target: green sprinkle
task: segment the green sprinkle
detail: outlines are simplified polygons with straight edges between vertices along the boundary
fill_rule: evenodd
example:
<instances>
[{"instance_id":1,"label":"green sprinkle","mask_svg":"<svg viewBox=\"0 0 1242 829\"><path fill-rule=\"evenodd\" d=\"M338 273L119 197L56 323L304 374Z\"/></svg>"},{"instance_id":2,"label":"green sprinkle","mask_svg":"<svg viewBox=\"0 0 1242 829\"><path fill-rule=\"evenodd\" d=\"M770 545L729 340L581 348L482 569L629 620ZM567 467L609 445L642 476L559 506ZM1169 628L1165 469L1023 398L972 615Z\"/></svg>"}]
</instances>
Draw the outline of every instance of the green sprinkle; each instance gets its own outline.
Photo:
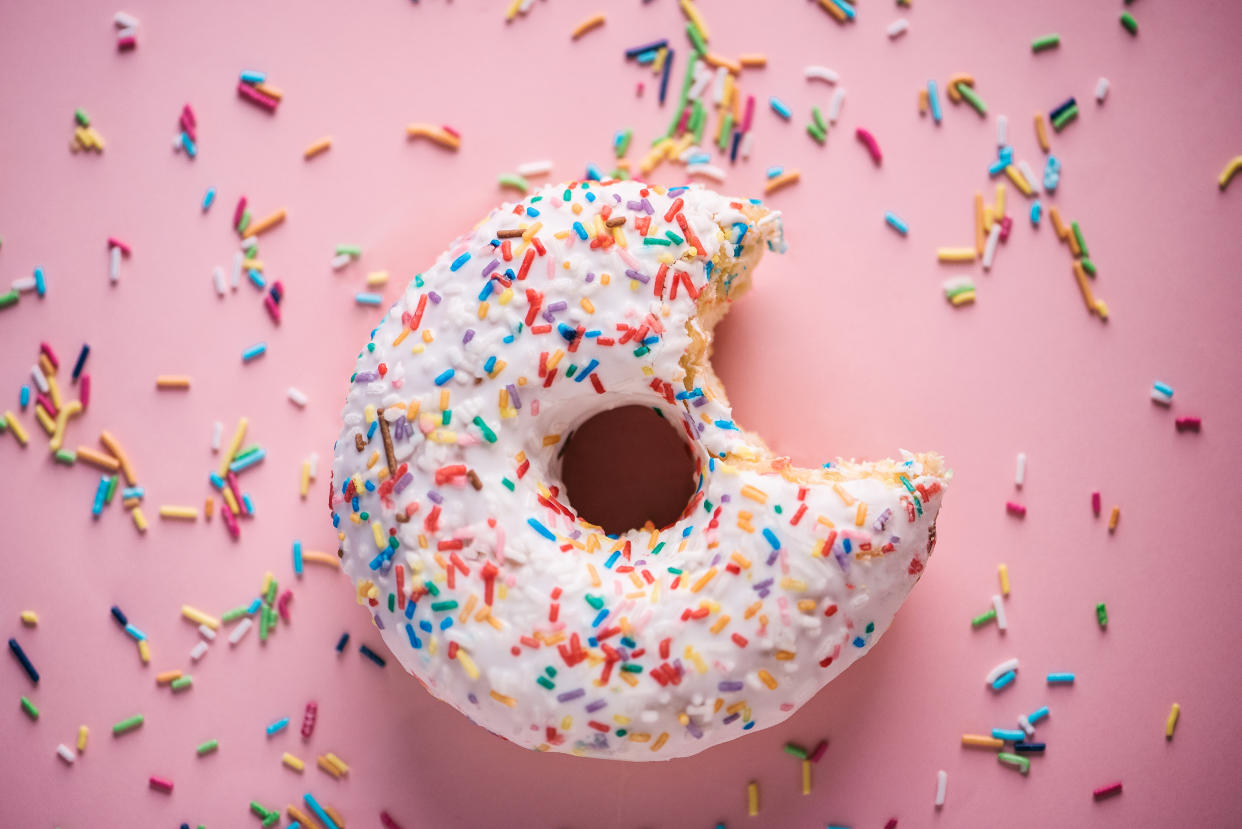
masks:
<instances>
[{"instance_id":1,"label":"green sprinkle","mask_svg":"<svg viewBox=\"0 0 1242 829\"><path fill-rule=\"evenodd\" d=\"M389 593L387 603L389 612L395 612L395 594Z\"/></svg>"},{"instance_id":2,"label":"green sprinkle","mask_svg":"<svg viewBox=\"0 0 1242 829\"><path fill-rule=\"evenodd\" d=\"M676 575L680 575L684 572L682 569L673 567L668 567L666 572Z\"/></svg>"},{"instance_id":3,"label":"green sprinkle","mask_svg":"<svg viewBox=\"0 0 1242 829\"><path fill-rule=\"evenodd\" d=\"M200 744L196 749L196 754L199 756L203 756L215 752L218 748L218 740L213 739Z\"/></svg>"},{"instance_id":4,"label":"green sprinkle","mask_svg":"<svg viewBox=\"0 0 1242 829\"><path fill-rule=\"evenodd\" d=\"M250 811L260 818L266 819L269 814L269 810L256 801L251 801L249 805Z\"/></svg>"},{"instance_id":5,"label":"green sprinkle","mask_svg":"<svg viewBox=\"0 0 1242 829\"><path fill-rule=\"evenodd\" d=\"M440 592L437 586L431 581L424 582L424 586L427 590L432 596L438 596Z\"/></svg>"},{"instance_id":6,"label":"green sprinkle","mask_svg":"<svg viewBox=\"0 0 1242 829\"><path fill-rule=\"evenodd\" d=\"M20 699L21 707L26 714L33 720L37 720L39 717L39 710L24 694Z\"/></svg>"},{"instance_id":7,"label":"green sprinkle","mask_svg":"<svg viewBox=\"0 0 1242 829\"><path fill-rule=\"evenodd\" d=\"M627 129L621 134L620 138L616 143L615 152L618 159L623 158L627 152L632 140L633 130Z\"/></svg>"},{"instance_id":8,"label":"green sprinkle","mask_svg":"<svg viewBox=\"0 0 1242 829\"><path fill-rule=\"evenodd\" d=\"M778 504L773 506L773 510L777 515L783 514L783 509L781 505Z\"/></svg>"},{"instance_id":9,"label":"green sprinkle","mask_svg":"<svg viewBox=\"0 0 1242 829\"><path fill-rule=\"evenodd\" d=\"M1128 12L1123 12L1120 18L1121 25L1132 35L1137 35L1138 29L1138 24L1134 17Z\"/></svg>"},{"instance_id":10,"label":"green sprinkle","mask_svg":"<svg viewBox=\"0 0 1242 829\"><path fill-rule=\"evenodd\" d=\"M251 216L249 209L246 209L243 213L236 230L240 233L244 233L250 222Z\"/></svg>"},{"instance_id":11,"label":"green sprinkle","mask_svg":"<svg viewBox=\"0 0 1242 829\"><path fill-rule=\"evenodd\" d=\"M1000 763L1016 770L1025 775L1029 772L1030 761L1026 758L1012 753L1001 752L997 756Z\"/></svg>"},{"instance_id":12,"label":"green sprinkle","mask_svg":"<svg viewBox=\"0 0 1242 829\"><path fill-rule=\"evenodd\" d=\"M109 481L106 493L105 494L105 502L110 504L117 490L119 478L115 475L109 477Z\"/></svg>"},{"instance_id":13,"label":"green sprinkle","mask_svg":"<svg viewBox=\"0 0 1242 829\"><path fill-rule=\"evenodd\" d=\"M901 482L908 492L914 493L915 488L906 476L904 474L899 476Z\"/></svg>"},{"instance_id":14,"label":"green sprinkle","mask_svg":"<svg viewBox=\"0 0 1242 829\"><path fill-rule=\"evenodd\" d=\"M640 357L644 356L650 352L650 348L646 346L642 346L639 348L634 350L633 355L636 357Z\"/></svg>"},{"instance_id":15,"label":"green sprinkle","mask_svg":"<svg viewBox=\"0 0 1242 829\"><path fill-rule=\"evenodd\" d=\"M189 675L185 675L174 680L169 684L172 691L177 692L191 688L193 684L193 678Z\"/></svg>"},{"instance_id":16,"label":"green sprinkle","mask_svg":"<svg viewBox=\"0 0 1242 829\"><path fill-rule=\"evenodd\" d=\"M667 543L662 541L654 547L651 552L652 555L658 555Z\"/></svg>"},{"instance_id":17,"label":"green sprinkle","mask_svg":"<svg viewBox=\"0 0 1242 829\"><path fill-rule=\"evenodd\" d=\"M138 714L118 722L112 728L113 735L118 736L134 729L142 725L144 721L144 715Z\"/></svg>"},{"instance_id":18,"label":"green sprinkle","mask_svg":"<svg viewBox=\"0 0 1242 829\"><path fill-rule=\"evenodd\" d=\"M498 439L495 433L480 416L476 415L472 422L479 428L487 442L492 443L496 443Z\"/></svg>"},{"instance_id":19,"label":"green sprinkle","mask_svg":"<svg viewBox=\"0 0 1242 829\"><path fill-rule=\"evenodd\" d=\"M1097 269L1092 260L1086 258L1084 253L1084 257L1081 261L1083 268L1089 275L1093 277L1097 275Z\"/></svg>"},{"instance_id":20,"label":"green sprinkle","mask_svg":"<svg viewBox=\"0 0 1242 829\"><path fill-rule=\"evenodd\" d=\"M222 622L229 623L238 619L247 614L248 609L247 605L243 605L228 611L223 614L221 618Z\"/></svg>"},{"instance_id":21,"label":"green sprinkle","mask_svg":"<svg viewBox=\"0 0 1242 829\"><path fill-rule=\"evenodd\" d=\"M1108 623L1108 616L1105 603L1099 603L1096 607L1097 620L1100 627L1102 628L1106 628Z\"/></svg>"},{"instance_id":22,"label":"green sprinkle","mask_svg":"<svg viewBox=\"0 0 1242 829\"><path fill-rule=\"evenodd\" d=\"M960 82L957 86L958 91L966 102L970 104L981 116L986 116L988 110L986 104L973 88L968 85Z\"/></svg>"},{"instance_id":23,"label":"green sprinkle","mask_svg":"<svg viewBox=\"0 0 1242 829\"><path fill-rule=\"evenodd\" d=\"M72 465L76 462L76 453L70 450L62 449L57 451L54 456L55 460L63 464Z\"/></svg>"},{"instance_id":24,"label":"green sprinkle","mask_svg":"<svg viewBox=\"0 0 1242 829\"><path fill-rule=\"evenodd\" d=\"M713 512L714 507L711 501L705 499L704 504L704 508L705 512L709 513Z\"/></svg>"},{"instance_id":25,"label":"green sprinkle","mask_svg":"<svg viewBox=\"0 0 1242 829\"><path fill-rule=\"evenodd\" d=\"M654 237L644 237L643 242L643 246L669 246L672 244L670 240Z\"/></svg>"},{"instance_id":26,"label":"green sprinkle","mask_svg":"<svg viewBox=\"0 0 1242 829\"><path fill-rule=\"evenodd\" d=\"M787 743L784 747L784 752L800 760L805 760L808 755L806 749L794 743Z\"/></svg>"},{"instance_id":27,"label":"green sprinkle","mask_svg":"<svg viewBox=\"0 0 1242 829\"><path fill-rule=\"evenodd\" d=\"M686 28L687 35L695 52L700 55L706 55L706 43L702 33L693 21L688 21Z\"/></svg>"},{"instance_id":28,"label":"green sprinkle","mask_svg":"<svg viewBox=\"0 0 1242 829\"><path fill-rule=\"evenodd\" d=\"M271 604L275 602L278 586L277 579L273 578L270 583L265 599L268 604Z\"/></svg>"},{"instance_id":29,"label":"green sprinkle","mask_svg":"<svg viewBox=\"0 0 1242 829\"><path fill-rule=\"evenodd\" d=\"M511 491L515 491L515 483L506 477L502 478L502 483L505 487Z\"/></svg>"},{"instance_id":30,"label":"green sprinkle","mask_svg":"<svg viewBox=\"0 0 1242 829\"><path fill-rule=\"evenodd\" d=\"M20 295L16 289L14 289L0 295L0 308L5 308L17 303Z\"/></svg>"},{"instance_id":31,"label":"green sprinkle","mask_svg":"<svg viewBox=\"0 0 1242 829\"><path fill-rule=\"evenodd\" d=\"M618 728L615 733L618 738L623 737L628 733L626 729L622 728Z\"/></svg>"},{"instance_id":32,"label":"green sprinkle","mask_svg":"<svg viewBox=\"0 0 1242 829\"><path fill-rule=\"evenodd\" d=\"M498 184L502 187L507 187L518 191L523 195L527 193L529 189L529 183L525 178L517 174L501 174L498 178Z\"/></svg>"},{"instance_id":33,"label":"green sprinkle","mask_svg":"<svg viewBox=\"0 0 1242 829\"><path fill-rule=\"evenodd\" d=\"M814 106L812 109L812 119L814 124L822 131L826 133L828 129L828 126L819 108Z\"/></svg>"},{"instance_id":34,"label":"green sprinkle","mask_svg":"<svg viewBox=\"0 0 1242 829\"><path fill-rule=\"evenodd\" d=\"M665 235L672 242L677 245L685 244L684 238L670 230L666 230Z\"/></svg>"},{"instance_id":35,"label":"green sprinkle","mask_svg":"<svg viewBox=\"0 0 1242 829\"><path fill-rule=\"evenodd\" d=\"M874 622L869 622L865 628L865 633L870 634L874 632L875 626Z\"/></svg>"},{"instance_id":36,"label":"green sprinkle","mask_svg":"<svg viewBox=\"0 0 1242 829\"><path fill-rule=\"evenodd\" d=\"M1059 34L1050 34L1034 39L1031 46L1033 52L1039 52L1044 50L1058 47L1060 43L1060 38Z\"/></svg>"},{"instance_id":37,"label":"green sprinkle","mask_svg":"<svg viewBox=\"0 0 1242 829\"><path fill-rule=\"evenodd\" d=\"M1081 252L1081 256L1085 258L1089 256L1088 250L1080 228L1076 221L1071 224L1073 234Z\"/></svg>"},{"instance_id":38,"label":"green sprinkle","mask_svg":"<svg viewBox=\"0 0 1242 829\"><path fill-rule=\"evenodd\" d=\"M455 609L458 607L458 603L456 599L451 599L432 603L431 609L436 612Z\"/></svg>"},{"instance_id":39,"label":"green sprinkle","mask_svg":"<svg viewBox=\"0 0 1242 829\"><path fill-rule=\"evenodd\" d=\"M643 671L642 665L630 663L628 664L623 664L620 670L629 673L639 673Z\"/></svg>"},{"instance_id":40,"label":"green sprinkle","mask_svg":"<svg viewBox=\"0 0 1242 829\"><path fill-rule=\"evenodd\" d=\"M628 180L630 177L628 172L618 167L609 172L609 178L617 180Z\"/></svg>"},{"instance_id":41,"label":"green sprinkle","mask_svg":"<svg viewBox=\"0 0 1242 829\"><path fill-rule=\"evenodd\" d=\"M699 99L695 99L692 112L692 120L695 124L692 128L694 135L694 143L701 145L703 136L707 122L706 111Z\"/></svg>"},{"instance_id":42,"label":"green sprinkle","mask_svg":"<svg viewBox=\"0 0 1242 829\"><path fill-rule=\"evenodd\" d=\"M1052 125L1055 131L1059 132L1070 122L1076 119L1079 112L1077 104L1071 106L1061 113L1052 121Z\"/></svg>"},{"instance_id":43,"label":"green sprinkle","mask_svg":"<svg viewBox=\"0 0 1242 829\"><path fill-rule=\"evenodd\" d=\"M362 254L362 249L360 246L352 245L346 245L342 244L335 247L335 255L348 255L352 257L360 257Z\"/></svg>"},{"instance_id":44,"label":"green sprinkle","mask_svg":"<svg viewBox=\"0 0 1242 829\"><path fill-rule=\"evenodd\" d=\"M555 689L554 683L545 676L541 675L537 677L536 682L543 687L549 690Z\"/></svg>"},{"instance_id":45,"label":"green sprinkle","mask_svg":"<svg viewBox=\"0 0 1242 829\"><path fill-rule=\"evenodd\" d=\"M596 610L601 610L605 603L604 597L602 597L586 594L584 598L591 607Z\"/></svg>"},{"instance_id":46,"label":"green sprinkle","mask_svg":"<svg viewBox=\"0 0 1242 829\"><path fill-rule=\"evenodd\" d=\"M557 669L553 666L550 665L545 667L545 672L549 677L554 678L557 676Z\"/></svg>"},{"instance_id":47,"label":"green sprinkle","mask_svg":"<svg viewBox=\"0 0 1242 829\"><path fill-rule=\"evenodd\" d=\"M732 112L726 112L720 131L717 142L717 146L721 152L727 152L733 129L733 116Z\"/></svg>"},{"instance_id":48,"label":"green sprinkle","mask_svg":"<svg viewBox=\"0 0 1242 829\"><path fill-rule=\"evenodd\" d=\"M971 622L972 627L977 628L994 620L997 614L994 608L972 619Z\"/></svg>"},{"instance_id":49,"label":"green sprinkle","mask_svg":"<svg viewBox=\"0 0 1242 829\"><path fill-rule=\"evenodd\" d=\"M76 108L74 114L75 119L80 126L85 127L90 127L90 119L86 112L81 108Z\"/></svg>"},{"instance_id":50,"label":"green sprinkle","mask_svg":"<svg viewBox=\"0 0 1242 829\"><path fill-rule=\"evenodd\" d=\"M814 123L811 123L806 126L807 133L819 144L824 144L826 140L826 132Z\"/></svg>"}]
</instances>

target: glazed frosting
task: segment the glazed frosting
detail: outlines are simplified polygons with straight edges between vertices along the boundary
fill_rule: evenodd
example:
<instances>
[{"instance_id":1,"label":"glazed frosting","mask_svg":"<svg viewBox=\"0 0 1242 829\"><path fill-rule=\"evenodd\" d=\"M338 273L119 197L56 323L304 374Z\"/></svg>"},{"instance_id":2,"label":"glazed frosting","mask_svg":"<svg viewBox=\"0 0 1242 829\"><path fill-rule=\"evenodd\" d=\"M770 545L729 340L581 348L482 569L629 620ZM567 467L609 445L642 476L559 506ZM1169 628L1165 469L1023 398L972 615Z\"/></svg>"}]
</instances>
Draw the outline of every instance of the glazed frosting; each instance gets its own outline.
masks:
<instances>
[{"instance_id":1,"label":"glazed frosting","mask_svg":"<svg viewBox=\"0 0 1242 829\"><path fill-rule=\"evenodd\" d=\"M390 650L427 689L497 735L532 749L629 760L681 757L783 720L878 641L921 573L934 545L936 516L948 474L934 453L864 464L838 461L816 470L794 469L734 423L723 390L707 364L712 326L749 280L764 249L784 249L780 217L754 200L729 199L697 186L664 190L634 182L583 182L547 188L521 202L499 207L412 280L359 355L335 449L330 504L344 569ZM600 411L634 403L651 406L682 430L697 459L697 490L679 521L662 529L647 527L612 537L575 514L559 480L559 455L575 427Z\"/></svg>"}]
</instances>

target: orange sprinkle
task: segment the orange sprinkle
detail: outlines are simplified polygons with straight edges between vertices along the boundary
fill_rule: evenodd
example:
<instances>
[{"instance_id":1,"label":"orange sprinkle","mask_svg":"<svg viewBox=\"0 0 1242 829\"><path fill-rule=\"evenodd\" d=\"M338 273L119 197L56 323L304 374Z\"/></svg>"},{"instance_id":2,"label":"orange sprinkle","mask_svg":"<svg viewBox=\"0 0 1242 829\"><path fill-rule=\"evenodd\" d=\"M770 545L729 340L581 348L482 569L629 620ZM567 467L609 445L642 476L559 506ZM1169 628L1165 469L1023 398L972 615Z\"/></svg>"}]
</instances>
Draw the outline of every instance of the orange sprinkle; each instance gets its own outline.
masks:
<instances>
[{"instance_id":1,"label":"orange sprinkle","mask_svg":"<svg viewBox=\"0 0 1242 829\"><path fill-rule=\"evenodd\" d=\"M260 220L248 226L246 230L243 234L243 238L249 238L257 236L279 225L285 220L287 213L284 208L281 208Z\"/></svg>"},{"instance_id":2,"label":"orange sprinkle","mask_svg":"<svg viewBox=\"0 0 1242 829\"><path fill-rule=\"evenodd\" d=\"M752 68L758 68L766 66L767 58L765 54L759 53L747 53L739 56L739 62L743 67Z\"/></svg>"},{"instance_id":3,"label":"orange sprinkle","mask_svg":"<svg viewBox=\"0 0 1242 829\"><path fill-rule=\"evenodd\" d=\"M159 375L156 379L156 385L157 389L166 390L180 390L189 389L191 384L191 378L187 375Z\"/></svg>"},{"instance_id":4,"label":"orange sprinkle","mask_svg":"<svg viewBox=\"0 0 1242 829\"><path fill-rule=\"evenodd\" d=\"M114 472L118 470L119 466L119 461L115 458L102 452L98 452L87 446L79 446L76 450L76 458L80 461L84 461L104 470L110 472Z\"/></svg>"},{"instance_id":5,"label":"orange sprinkle","mask_svg":"<svg viewBox=\"0 0 1242 829\"><path fill-rule=\"evenodd\" d=\"M304 159L309 160L326 151L331 148L332 142L331 137L324 137L308 146L304 151Z\"/></svg>"},{"instance_id":6,"label":"orange sprinkle","mask_svg":"<svg viewBox=\"0 0 1242 829\"><path fill-rule=\"evenodd\" d=\"M605 13L597 13L578 24L572 31L572 39L576 40L592 30L604 24L606 19Z\"/></svg>"},{"instance_id":7,"label":"orange sprinkle","mask_svg":"<svg viewBox=\"0 0 1242 829\"><path fill-rule=\"evenodd\" d=\"M770 689L775 689L779 686L777 680L765 669L761 669L758 673L760 680Z\"/></svg>"},{"instance_id":8,"label":"orange sprinkle","mask_svg":"<svg viewBox=\"0 0 1242 829\"><path fill-rule=\"evenodd\" d=\"M792 170L783 173L775 177L768 180L765 185L765 194L770 194L775 192L797 182L800 178L800 172L797 170Z\"/></svg>"}]
</instances>

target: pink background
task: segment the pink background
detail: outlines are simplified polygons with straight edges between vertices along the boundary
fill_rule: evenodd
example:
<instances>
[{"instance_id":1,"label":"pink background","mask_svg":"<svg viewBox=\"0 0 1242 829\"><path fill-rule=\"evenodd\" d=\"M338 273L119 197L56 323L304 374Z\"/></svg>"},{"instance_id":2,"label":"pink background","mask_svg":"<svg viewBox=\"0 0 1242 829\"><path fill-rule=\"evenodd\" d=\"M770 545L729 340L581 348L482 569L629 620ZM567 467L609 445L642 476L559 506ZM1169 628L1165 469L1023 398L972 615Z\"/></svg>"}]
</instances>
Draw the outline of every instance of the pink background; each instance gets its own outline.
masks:
<instances>
[{"instance_id":1,"label":"pink background","mask_svg":"<svg viewBox=\"0 0 1242 829\"><path fill-rule=\"evenodd\" d=\"M380 646L344 581L313 567L295 584L289 543L335 549L322 497L297 498L300 459L319 451L322 488L351 360L380 313L352 304L368 270L390 269L388 300L455 235L501 199L494 177L526 160L554 158L557 178L577 178L590 160L609 170L612 133L633 127L635 159L670 116L655 106L651 74L621 58L624 47L668 35L685 61L684 24L674 2L611 4L607 25L572 43L568 33L596 4L540 1L526 18L504 24L504 3L222 3L127 5L141 21L136 52L116 54L109 3L8 3L0 30L0 228L2 284L44 266L50 293L0 312L0 407L13 408L43 338L70 364L86 340L94 401L70 429L69 445L90 444L104 427L125 442L146 488L151 531L139 537L118 504L91 520L97 471L54 464L29 411L30 447L0 436L3 491L10 511L0 616L44 674L35 690L10 658L1 670L0 823L6 826L257 826L247 802L282 808L311 790L359 827L377 827L384 807L404 826L813 827L829 822L876 828L895 815L903 826L1236 826L1242 806L1236 771L1240 556L1218 522L1237 510L1242 183L1221 194L1214 178L1242 146L1242 19L1231 2L1136 2L1137 39L1117 25L1122 3L860 3L859 22L843 28L810 3L701 3L717 52L767 52L769 67L743 73L742 90L758 97L753 158L730 168L726 191L759 196L767 165L802 169L802 182L770 200L785 212L790 254L765 260L754 291L721 327L717 362L742 422L800 463L924 448L942 451L956 470L932 564L883 644L786 723L687 760L637 765L532 754L500 742L433 700L391 662L383 671L357 655L357 642ZM994 113L1007 113L1016 154L1042 171L1030 117L1075 94L1083 114L1053 142L1065 169L1054 203L1082 224L1113 319L1105 325L1084 313L1065 247L1026 220L1027 202L1008 188L1015 229L992 271L936 265L934 248L971 242L971 199L995 153L995 124L949 103L939 128L916 112L917 89L968 70ZM159 522L159 503L200 504L208 491L210 424L247 415L268 459L243 477L258 512L233 544L220 524ZM193 670L195 688L175 697L152 681L158 670L186 668L198 633L178 616L184 602L218 613L253 597L266 570L295 589L294 619L262 647L255 632L236 650L219 641ZM218 301L209 276L238 247L228 217L243 192L258 216L285 205L290 219L260 242L261 258L286 287L283 325L273 328L250 285ZM958 744L959 734L1005 726L1044 703L1053 713L1037 734L1049 747L1025 778ZM827 106L831 88L801 79L806 64L833 66L849 91L841 122L821 149L802 132L810 105ZM236 98L237 73L261 68L287 96L274 118ZM967 623L987 606L1003 561L1013 580L1007 635ZM831 738L810 796L800 795L798 765L780 745ZM73 107L84 107L109 143L102 157L69 154ZM465 135L459 154L403 139L405 123L451 123ZM168 148L184 102L198 111L200 156L192 161ZM115 602L151 637L149 668L107 614ZM1014 654L1023 660L1017 684L996 696L982 685L985 671ZM975 307L951 309L940 281L970 272L979 284ZM106 236L134 245L118 286L108 285ZM1124 511L1115 536L1088 509L1094 489ZM54 756L85 722L91 745L73 768ZM363 260L338 274L327 265L338 242L363 245ZM885 161L876 169L850 133L862 124L879 138ZM334 751L353 767L339 783L312 766L321 752ZM308 746L296 734L303 704L317 699L320 724ZM192 374L189 393L155 393L158 373ZM1154 379L1176 387L1172 413L1147 400ZM336 139L330 153L306 164L300 151L325 133ZM114 740L110 724L142 711L142 730ZM761 783L762 815L745 817L745 785ZM936 770L949 771L948 805L932 809ZM1032 56L1031 38L1059 31L1061 49ZM1204 417L1201 435L1174 433L1177 413ZM1031 458L1025 490L1012 489L1015 452ZM763 104L777 93L797 112L786 124ZM1090 790L1120 778L1124 794L1096 804ZM1074 688L1046 688L1047 671L1076 671ZM18 711L17 696L29 694L44 713L34 724ZM1184 707L1175 741L1163 739L1171 702ZM887 209L911 223L904 240L882 224ZM285 749L309 762L301 778L279 764ZM243 367L239 352L261 340L269 354ZM147 790L151 773L175 780L171 796ZM900 14L911 31L895 43L883 31ZM208 184L218 188L218 204L205 216L198 205ZM289 384L310 394L305 411L284 399ZM1099 75L1114 84L1103 107L1092 96ZM268 740L263 726L287 715L288 732ZM1008 498L1028 504L1025 521L1004 514ZM680 184L681 168L664 166L653 180ZM213 737L220 752L198 760L193 747ZM21 609L40 612L37 631L20 627ZM1096 602L1108 602L1109 630L1095 626ZM332 647L344 628L354 636L343 658Z\"/></svg>"}]
</instances>

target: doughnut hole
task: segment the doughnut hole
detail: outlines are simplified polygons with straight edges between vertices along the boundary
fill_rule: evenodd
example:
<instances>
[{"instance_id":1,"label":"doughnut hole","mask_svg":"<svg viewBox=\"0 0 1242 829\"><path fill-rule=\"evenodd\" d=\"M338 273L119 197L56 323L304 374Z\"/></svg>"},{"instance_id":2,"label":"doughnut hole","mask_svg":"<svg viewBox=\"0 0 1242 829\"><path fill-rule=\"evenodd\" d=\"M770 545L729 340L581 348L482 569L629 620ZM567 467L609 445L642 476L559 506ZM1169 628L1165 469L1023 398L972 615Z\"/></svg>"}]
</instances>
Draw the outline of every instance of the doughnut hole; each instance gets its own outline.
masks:
<instances>
[{"instance_id":1,"label":"doughnut hole","mask_svg":"<svg viewBox=\"0 0 1242 829\"><path fill-rule=\"evenodd\" d=\"M697 466L694 454L677 427L649 406L627 405L598 413L581 424L568 439L561 461L561 476L569 504L581 518L598 525L608 534L615 535L642 528L648 521L657 529L671 525L681 517L695 491Z\"/></svg>"}]
</instances>

